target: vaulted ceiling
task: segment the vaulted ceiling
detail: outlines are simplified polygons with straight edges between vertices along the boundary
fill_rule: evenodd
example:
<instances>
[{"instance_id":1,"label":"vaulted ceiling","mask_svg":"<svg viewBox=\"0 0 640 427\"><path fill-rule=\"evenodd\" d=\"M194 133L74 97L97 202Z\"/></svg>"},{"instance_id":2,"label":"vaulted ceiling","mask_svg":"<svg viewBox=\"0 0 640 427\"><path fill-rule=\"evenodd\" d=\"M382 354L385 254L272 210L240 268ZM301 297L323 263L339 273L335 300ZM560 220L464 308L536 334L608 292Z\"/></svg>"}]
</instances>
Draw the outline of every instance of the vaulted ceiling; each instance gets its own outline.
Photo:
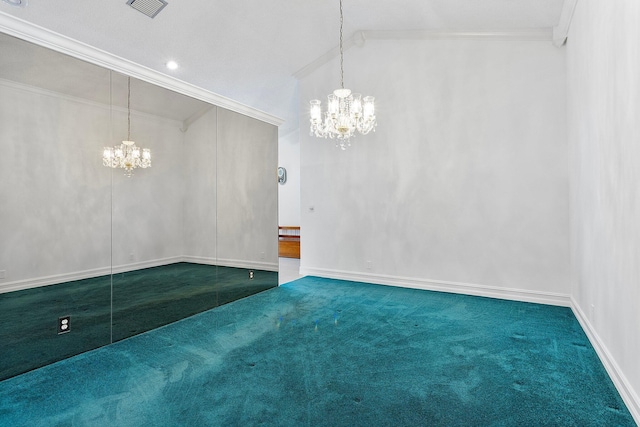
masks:
<instances>
[{"instance_id":1,"label":"vaulted ceiling","mask_svg":"<svg viewBox=\"0 0 640 427\"><path fill-rule=\"evenodd\" d=\"M236 101L285 119L283 130L296 129L298 102L295 74L337 46L339 26L339 0L168 0L168 4L153 20L128 6L126 0L103 0L99 1L71 0L64 1L28 0L26 7L16 7L0 0L0 13L29 22ZM551 30L559 24L565 0L344 0L344 32L347 39L360 30L372 32L417 30L443 32L473 31L478 32L498 32L540 30ZM176 71L168 71L164 65L171 58L181 65Z\"/></svg>"}]
</instances>

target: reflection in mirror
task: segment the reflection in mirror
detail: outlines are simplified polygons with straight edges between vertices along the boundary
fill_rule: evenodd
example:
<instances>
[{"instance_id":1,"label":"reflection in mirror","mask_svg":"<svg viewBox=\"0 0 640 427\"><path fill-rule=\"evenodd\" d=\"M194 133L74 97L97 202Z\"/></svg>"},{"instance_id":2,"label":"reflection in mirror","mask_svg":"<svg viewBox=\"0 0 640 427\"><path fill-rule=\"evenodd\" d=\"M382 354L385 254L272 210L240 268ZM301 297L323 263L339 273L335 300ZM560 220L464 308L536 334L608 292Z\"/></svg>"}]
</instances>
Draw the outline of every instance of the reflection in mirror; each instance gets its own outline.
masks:
<instances>
[{"instance_id":1,"label":"reflection in mirror","mask_svg":"<svg viewBox=\"0 0 640 427\"><path fill-rule=\"evenodd\" d=\"M214 293L215 268L208 268L197 280L181 270L184 247L183 243L185 178L184 157L185 121L210 109L210 105L135 79L131 79L131 107L130 138L140 146L150 148L154 157L153 167L145 169L136 169L132 177L128 177L124 169L113 169L113 227L112 231L113 287L113 335L114 341L146 331L215 306L211 304L202 305L201 301L208 301L207 293ZM129 137L128 111L114 108L112 120L114 133L113 146ZM120 100L125 106L128 98L128 77L112 71L113 101ZM213 221L215 212L211 211L209 221ZM211 234L205 237L215 241L215 235Z\"/></svg>"},{"instance_id":2,"label":"reflection in mirror","mask_svg":"<svg viewBox=\"0 0 640 427\"><path fill-rule=\"evenodd\" d=\"M131 336L277 285L277 127L131 78L131 137L139 146L152 149L153 167L138 170L128 179L121 170L102 166L103 147L119 145L128 136L127 77L0 33L0 179L0 234L0 322L6 326L0 329L0 380L44 365ZM58 320L70 315L70 330L58 335Z\"/></svg>"},{"instance_id":3,"label":"reflection in mirror","mask_svg":"<svg viewBox=\"0 0 640 427\"><path fill-rule=\"evenodd\" d=\"M96 144L105 144L109 139L109 71L5 35L0 35L0 184L0 293L0 378L6 378L63 358L110 343L111 247L111 176L96 159ZM58 334L58 318L70 315L70 332Z\"/></svg>"},{"instance_id":4,"label":"reflection in mirror","mask_svg":"<svg viewBox=\"0 0 640 427\"><path fill-rule=\"evenodd\" d=\"M277 284L277 275L271 271L277 271L278 259L277 179L277 127L219 107L216 112L218 117L217 166L218 170L217 203L217 261L219 266L226 266L225 274L230 275L233 270L237 277L236 281L220 281L221 285L225 283L233 284L234 289L244 289L246 295ZM247 270L254 270L253 275L247 274Z\"/></svg>"},{"instance_id":5,"label":"reflection in mirror","mask_svg":"<svg viewBox=\"0 0 640 427\"><path fill-rule=\"evenodd\" d=\"M273 173L277 160L277 127L249 118L131 78L131 139L154 152L154 167L136 171L131 179L114 168L113 183L113 341L134 335L269 288L277 286L277 191ZM114 142L126 138L128 122L124 114L113 111ZM114 72L112 78L114 88L126 86L126 77ZM234 218L234 222L219 224L221 216ZM230 232L234 238L220 240ZM113 99L122 95L114 92Z\"/></svg>"}]
</instances>

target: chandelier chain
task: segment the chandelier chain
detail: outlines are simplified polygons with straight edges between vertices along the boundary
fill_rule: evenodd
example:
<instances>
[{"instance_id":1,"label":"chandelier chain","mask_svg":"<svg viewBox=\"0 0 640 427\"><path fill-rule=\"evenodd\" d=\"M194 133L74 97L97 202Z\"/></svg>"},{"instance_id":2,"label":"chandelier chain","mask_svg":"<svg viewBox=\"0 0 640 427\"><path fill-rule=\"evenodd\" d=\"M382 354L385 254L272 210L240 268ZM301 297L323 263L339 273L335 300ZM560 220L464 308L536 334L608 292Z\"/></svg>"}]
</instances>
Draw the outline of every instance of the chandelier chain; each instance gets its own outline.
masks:
<instances>
[{"instance_id":1,"label":"chandelier chain","mask_svg":"<svg viewBox=\"0 0 640 427\"><path fill-rule=\"evenodd\" d=\"M341 74L341 88L344 89L344 68L343 61L344 63L343 54L343 15L342 0L340 0L340 52Z\"/></svg>"},{"instance_id":2,"label":"chandelier chain","mask_svg":"<svg viewBox=\"0 0 640 427\"><path fill-rule=\"evenodd\" d=\"M131 87L130 81L131 81L129 76L128 79L128 101L127 105L128 115L128 129L127 140L130 141L131 139L130 135L131 119L130 99L131 95L131 90L130 85Z\"/></svg>"}]
</instances>

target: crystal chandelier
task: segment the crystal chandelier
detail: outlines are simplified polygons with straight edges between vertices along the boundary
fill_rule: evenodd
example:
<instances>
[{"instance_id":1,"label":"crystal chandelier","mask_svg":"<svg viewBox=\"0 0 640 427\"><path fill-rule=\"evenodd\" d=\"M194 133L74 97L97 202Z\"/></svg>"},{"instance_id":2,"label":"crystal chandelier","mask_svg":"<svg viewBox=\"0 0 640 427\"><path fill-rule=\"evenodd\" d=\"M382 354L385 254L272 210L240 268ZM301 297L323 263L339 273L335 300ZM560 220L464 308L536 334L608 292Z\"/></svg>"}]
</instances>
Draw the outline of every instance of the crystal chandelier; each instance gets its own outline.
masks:
<instances>
[{"instance_id":1,"label":"crystal chandelier","mask_svg":"<svg viewBox=\"0 0 640 427\"><path fill-rule=\"evenodd\" d=\"M133 175L133 169L138 168L146 168L151 167L151 156L150 149L145 148L141 149L135 145L135 142L131 140L130 132L131 124L131 109L130 104L131 90L130 77L128 77L128 101L127 105L128 119L128 127L127 140L123 141L121 145L113 147L105 147L103 153L103 165L108 167L125 169L125 176L130 177Z\"/></svg>"},{"instance_id":2,"label":"crystal chandelier","mask_svg":"<svg viewBox=\"0 0 640 427\"><path fill-rule=\"evenodd\" d=\"M350 144L350 138L355 135L356 131L364 135L375 129L376 123L374 100L373 96L362 97L361 94L352 93L350 89L345 89L344 84L343 47L343 17L342 0L340 0L340 55L341 87L328 96L327 111L323 115L321 101L316 99L310 101L310 134L319 137L337 139L336 144L344 151Z\"/></svg>"}]
</instances>

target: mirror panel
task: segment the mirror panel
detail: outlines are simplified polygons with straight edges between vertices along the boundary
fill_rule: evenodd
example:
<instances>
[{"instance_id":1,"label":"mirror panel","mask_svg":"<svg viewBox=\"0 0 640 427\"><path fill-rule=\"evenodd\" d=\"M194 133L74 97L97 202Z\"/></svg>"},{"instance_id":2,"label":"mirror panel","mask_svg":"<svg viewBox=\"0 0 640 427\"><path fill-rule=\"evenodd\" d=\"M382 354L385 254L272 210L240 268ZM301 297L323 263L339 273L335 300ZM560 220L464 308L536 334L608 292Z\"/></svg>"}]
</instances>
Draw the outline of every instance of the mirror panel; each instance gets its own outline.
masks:
<instances>
[{"instance_id":1,"label":"mirror panel","mask_svg":"<svg viewBox=\"0 0 640 427\"><path fill-rule=\"evenodd\" d=\"M219 108L218 113L218 178L221 183L218 187L217 232L219 273L221 286L229 289L224 296L225 301L243 297L277 285L278 251L277 184L277 127L237 113Z\"/></svg>"},{"instance_id":2,"label":"mirror panel","mask_svg":"<svg viewBox=\"0 0 640 427\"><path fill-rule=\"evenodd\" d=\"M102 166L102 148L117 145L128 136L127 77L0 33L0 185L0 242L0 321L5 327L0 330L0 380L131 336L277 285L277 127L131 78L131 137L138 146L152 150L152 168L135 170L133 177L125 177L123 171ZM70 332L58 334L58 317L71 315Z\"/></svg>"},{"instance_id":3,"label":"mirror panel","mask_svg":"<svg viewBox=\"0 0 640 427\"><path fill-rule=\"evenodd\" d=\"M108 83L109 71L69 58L61 58L45 49L5 35L0 38L0 192L0 300L0 378L5 378L105 344L110 343L111 175L102 166L97 156L100 146L108 141L109 132ZM79 97L77 92L64 93L65 85L80 74L86 74L92 88L85 97ZM58 317L71 315L70 332L58 334ZM67 69L70 75L58 80L53 79L48 70Z\"/></svg>"},{"instance_id":4,"label":"mirror panel","mask_svg":"<svg viewBox=\"0 0 640 427\"><path fill-rule=\"evenodd\" d=\"M144 169L135 169L131 178L121 169L113 169L113 336L115 341L147 331L216 306L215 232L215 125L198 126L210 119L206 113L216 109L210 105L132 78L131 83L131 138L139 148L150 148L152 155L152 167ZM113 116L114 145L128 139L128 112L126 108ZM113 72L114 97L127 98L127 77ZM186 261L184 255L192 253L194 245L205 250L196 261L200 262L206 254L209 266ZM202 191L196 196L191 193L189 185L198 182ZM192 214L194 205L199 199L204 201L200 203L197 217ZM199 151L192 152L191 146L198 146Z\"/></svg>"}]
</instances>

